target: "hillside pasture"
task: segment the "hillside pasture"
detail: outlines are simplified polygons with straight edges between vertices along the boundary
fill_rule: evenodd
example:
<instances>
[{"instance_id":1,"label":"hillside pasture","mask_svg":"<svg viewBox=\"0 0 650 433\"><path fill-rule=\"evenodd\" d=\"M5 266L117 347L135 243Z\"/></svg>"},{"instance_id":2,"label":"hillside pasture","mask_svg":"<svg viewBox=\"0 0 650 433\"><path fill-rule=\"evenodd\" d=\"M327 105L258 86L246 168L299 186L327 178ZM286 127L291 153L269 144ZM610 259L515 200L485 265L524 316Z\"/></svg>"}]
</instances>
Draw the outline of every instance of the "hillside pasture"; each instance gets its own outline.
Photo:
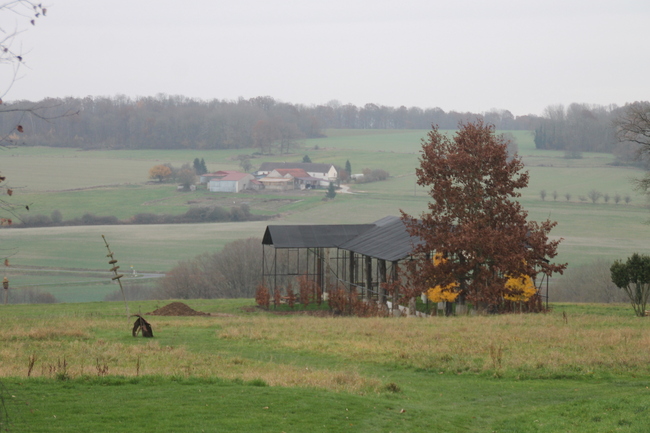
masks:
<instances>
[{"instance_id":1,"label":"hillside pasture","mask_svg":"<svg viewBox=\"0 0 650 433\"><path fill-rule=\"evenodd\" d=\"M232 158L241 152L229 150L220 151L178 150L121 150L87 151L71 148L31 147L33 146L11 148L3 151L2 173L6 176L10 184L26 192L71 190L102 186L142 184L148 181L148 170L155 165L169 163L179 168L184 163L192 164L194 158L204 158L209 170L225 169L238 170L238 163Z\"/></svg>"},{"instance_id":2,"label":"hillside pasture","mask_svg":"<svg viewBox=\"0 0 650 433\"><path fill-rule=\"evenodd\" d=\"M10 259L11 266L3 270L10 281L12 290L34 289L49 292L62 302L81 302L102 301L105 296L120 288L110 278L107 254L102 235L106 236L126 277L125 282L129 282L133 267L140 274L166 272L182 260L186 260L202 253L219 251L226 244L235 240L255 236L261 237L265 226L263 222L247 223L178 224L168 225L135 225L60 227L2 230L3 248L10 249L14 254Z\"/></svg>"},{"instance_id":3,"label":"hillside pasture","mask_svg":"<svg viewBox=\"0 0 650 433\"><path fill-rule=\"evenodd\" d=\"M185 150L151 150L81 151L74 149L21 147L5 150L2 171L16 191L10 202L30 204L29 215L39 214L48 215L59 209L64 219L80 218L86 212L101 216L111 215L124 220L141 213L179 215L194 206L249 206L253 214L279 217L267 222L217 223L181 225L78 227L59 227L1 230L0 234L13 266L57 269L102 270L105 264L100 234L105 234L114 245L121 262L140 271L165 272L178 262L208 251L216 252L230 241L247 237L261 237L266 224L352 224L372 222L387 215L399 215L401 210L415 216L427 209L428 197L425 189L417 186L414 171L418 163L418 155L424 131L338 130L327 132L327 138L305 140L301 148L289 155L255 156L251 161L255 167L265 161L301 161L305 153L315 162L328 162L344 167L346 160L350 160L354 174L366 168L387 170L392 176L385 182L350 184L352 194L339 193L334 200L323 201L324 191L229 194L200 191L189 193L177 192L175 185L150 183L146 176L151 166L166 162L179 166L196 158L204 158L210 170L237 169L236 154L253 153L256 149L213 151ZM643 174L642 170L612 165L614 158L609 154L583 153L582 159L566 159L563 152L535 150L531 134L526 131L511 131L518 141L519 151L530 174L530 186L522 192L521 203L533 220L553 219L559 223L552 233L553 238L563 238L556 261L568 262L570 267L589 263L598 257L610 260L627 257L634 252L650 254L650 226L643 223L650 218L644 197L633 191L631 179ZM101 300L107 286L84 285L85 277L81 274L70 281L68 276L49 275L47 290L58 291L66 301L75 301L73 286L78 288L79 300ZM24 272L11 280L14 287L39 287L38 275L30 276ZM593 189L612 196L609 203L578 200ZM629 195L632 202L615 204L612 197L617 193L622 197ZM539 193L543 188L548 194L542 201ZM557 191L557 200L552 199L553 191Z\"/></svg>"}]
</instances>

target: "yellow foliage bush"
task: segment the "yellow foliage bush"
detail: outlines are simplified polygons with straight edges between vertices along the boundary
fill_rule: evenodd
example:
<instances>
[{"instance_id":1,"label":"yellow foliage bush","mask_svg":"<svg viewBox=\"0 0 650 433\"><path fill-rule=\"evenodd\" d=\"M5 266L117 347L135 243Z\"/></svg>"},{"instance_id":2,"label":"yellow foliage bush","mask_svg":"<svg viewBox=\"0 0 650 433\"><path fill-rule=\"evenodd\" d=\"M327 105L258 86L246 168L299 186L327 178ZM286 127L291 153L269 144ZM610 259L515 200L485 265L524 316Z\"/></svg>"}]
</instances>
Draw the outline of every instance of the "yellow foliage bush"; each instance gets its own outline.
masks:
<instances>
[{"instance_id":1,"label":"yellow foliage bush","mask_svg":"<svg viewBox=\"0 0 650 433\"><path fill-rule=\"evenodd\" d=\"M527 275L516 277L509 277L505 287L508 293L504 295L504 299L517 302L522 301L528 301L532 296L536 294L536 288L531 277ZM426 293L427 298L433 302L454 302L460 293L456 291L459 285L456 281L443 287L439 285L431 288ZM435 267L447 261L441 253L436 253L432 259Z\"/></svg>"},{"instance_id":2,"label":"yellow foliage bush","mask_svg":"<svg viewBox=\"0 0 650 433\"><path fill-rule=\"evenodd\" d=\"M452 283L444 287L438 286L429 289L426 293L426 295L430 301L435 302L454 302L460 293L454 291L455 288L458 287L458 283Z\"/></svg>"},{"instance_id":3,"label":"yellow foliage bush","mask_svg":"<svg viewBox=\"0 0 650 433\"><path fill-rule=\"evenodd\" d=\"M428 299L433 302L454 302L459 294L459 293L454 290L458 287L458 283L454 282L447 285L443 287L439 285L429 289L426 293ZM434 266L437 266L446 261L446 260L441 253L436 253L433 258L433 262Z\"/></svg>"},{"instance_id":4,"label":"yellow foliage bush","mask_svg":"<svg viewBox=\"0 0 650 433\"><path fill-rule=\"evenodd\" d=\"M504 295L504 299L511 301L528 301L536 292L536 288L530 276L526 275L525 276L515 277L509 277L505 287L509 293Z\"/></svg>"}]
</instances>

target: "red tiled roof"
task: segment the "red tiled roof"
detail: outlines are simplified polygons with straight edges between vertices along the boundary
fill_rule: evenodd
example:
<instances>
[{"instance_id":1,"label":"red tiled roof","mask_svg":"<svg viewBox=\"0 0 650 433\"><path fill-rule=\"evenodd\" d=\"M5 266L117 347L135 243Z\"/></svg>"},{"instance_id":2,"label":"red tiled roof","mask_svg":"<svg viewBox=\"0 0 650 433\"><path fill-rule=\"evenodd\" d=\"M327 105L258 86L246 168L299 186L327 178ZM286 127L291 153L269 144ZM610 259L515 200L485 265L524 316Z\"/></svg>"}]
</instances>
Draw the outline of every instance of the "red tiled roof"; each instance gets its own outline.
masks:
<instances>
[{"instance_id":1,"label":"red tiled roof","mask_svg":"<svg viewBox=\"0 0 650 433\"><path fill-rule=\"evenodd\" d=\"M216 177L221 177L227 175L227 174L237 172L235 171L215 171L217 172L203 174L202 177L209 177L213 178Z\"/></svg>"}]
</instances>

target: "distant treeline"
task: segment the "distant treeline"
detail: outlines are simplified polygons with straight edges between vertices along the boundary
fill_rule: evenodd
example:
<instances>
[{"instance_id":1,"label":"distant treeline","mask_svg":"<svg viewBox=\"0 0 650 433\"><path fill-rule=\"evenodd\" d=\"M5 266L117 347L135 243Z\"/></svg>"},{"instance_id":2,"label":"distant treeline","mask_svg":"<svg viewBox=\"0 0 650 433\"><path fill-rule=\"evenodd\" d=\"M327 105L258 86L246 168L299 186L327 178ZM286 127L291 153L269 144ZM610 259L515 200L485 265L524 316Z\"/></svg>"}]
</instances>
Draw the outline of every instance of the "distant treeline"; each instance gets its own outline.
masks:
<instances>
[{"instance_id":1,"label":"distant treeline","mask_svg":"<svg viewBox=\"0 0 650 433\"><path fill-rule=\"evenodd\" d=\"M39 115L19 117L22 113L0 115L0 130L10 130L20 121L25 132L19 138L16 133L14 139L24 139L28 144L89 149L231 149L257 147L264 153L270 153L275 145L289 147L296 140L321 136L321 126L302 107L277 102L271 98L263 97L237 101L200 101L178 96L163 96L132 99L121 96L117 97L49 99L35 103L24 101L3 105L5 111L20 108L30 108Z\"/></svg>"},{"instance_id":2,"label":"distant treeline","mask_svg":"<svg viewBox=\"0 0 650 433\"><path fill-rule=\"evenodd\" d=\"M622 108L614 105L603 106L573 103L566 108L561 105L547 107L543 117L535 130L535 144L538 149L552 149L579 152L583 151L612 152L617 144L616 132L612 122L621 114Z\"/></svg>"},{"instance_id":3,"label":"distant treeline","mask_svg":"<svg viewBox=\"0 0 650 433\"><path fill-rule=\"evenodd\" d=\"M202 101L179 96L160 96L154 97L141 97L134 99L122 96L115 97L48 99L39 102L21 101L3 104L0 110L0 131L11 131L18 123L23 126L25 134L14 134L13 138L32 145L94 149L175 149L179 148L212 149L256 148L262 153L288 153L301 139L323 137L325 129L429 129L433 123L444 129L455 129L460 121L483 118L500 129L534 129L538 119L534 116L516 117L506 110L480 114L474 113L446 112L439 108L428 109L400 107L396 108L370 104L360 107L350 104L342 105L334 101L325 105L309 106L279 102L270 97L259 97L234 101L220 100ZM39 116L31 116L11 111L20 108L30 109Z\"/></svg>"},{"instance_id":4,"label":"distant treeline","mask_svg":"<svg viewBox=\"0 0 650 433\"><path fill-rule=\"evenodd\" d=\"M543 116L530 115L514 116L509 110L493 110L483 113L445 111L439 108L393 107L366 103L363 107L331 101L327 104L310 106L280 102L269 96L248 99L203 101L179 96L159 95L155 97L140 97L133 99L124 96L48 99L39 102L21 101L3 104L0 108L0 131L11 131L19 124L23 125L24 134L14 133L11 138L26 144L91 149L227 149L254 148L263 154L291 152L302 139L323 137L325 129L427 129L436 124L442 129L455 129L461 121L481 119L501 130L533 130L537 148L573 151L613 152L617 144L612 121L621 113L621 108L614 105L604 106L574 103L565 108L561 106L548 106ZM38 115L32 116L14 110L23 108L29 109Z\"/></svg>"}]
</instances>

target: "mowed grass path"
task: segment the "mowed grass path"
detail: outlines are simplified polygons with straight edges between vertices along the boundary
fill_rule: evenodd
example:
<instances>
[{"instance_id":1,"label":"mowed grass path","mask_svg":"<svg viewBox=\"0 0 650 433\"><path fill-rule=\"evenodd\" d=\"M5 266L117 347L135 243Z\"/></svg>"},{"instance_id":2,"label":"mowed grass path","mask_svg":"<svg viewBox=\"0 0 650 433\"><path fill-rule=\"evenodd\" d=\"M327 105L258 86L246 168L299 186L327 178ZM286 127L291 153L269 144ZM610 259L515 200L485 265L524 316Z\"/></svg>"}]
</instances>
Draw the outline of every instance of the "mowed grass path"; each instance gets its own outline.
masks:
<instances>
[{"instance_id":1,"label":"mowed grass path","mask_svg":"<svg viewBox=\"0 0 650 433\"><path fill-rule=\"evenodd\" d=\"M132 338L120 303L103 303L4 307L0 331L0 372L12 430L36 432L55 431L238 431L478 432L572 432L647 431L650 411L650 372L647 359L650 342L646 320L633 317L630 307L557 305L550 314L418 319L380 319L291 317L241 311L253 300L187 301L195 309L217 314L209 317L148 317L154 328L155 339ZM150 311L164 303L131 303L131 310ZM35 361L28 376L30 355Z\"/></svg>"}]
</instances>

